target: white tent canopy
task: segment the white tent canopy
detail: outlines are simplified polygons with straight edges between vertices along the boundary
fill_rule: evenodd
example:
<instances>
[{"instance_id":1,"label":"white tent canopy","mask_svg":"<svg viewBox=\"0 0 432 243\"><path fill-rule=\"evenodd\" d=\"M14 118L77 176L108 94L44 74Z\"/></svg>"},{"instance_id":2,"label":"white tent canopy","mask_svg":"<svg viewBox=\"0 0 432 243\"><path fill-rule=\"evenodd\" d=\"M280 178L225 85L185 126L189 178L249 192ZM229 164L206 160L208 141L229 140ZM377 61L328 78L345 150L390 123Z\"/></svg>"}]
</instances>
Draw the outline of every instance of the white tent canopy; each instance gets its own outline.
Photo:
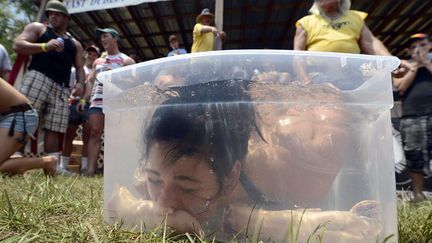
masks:
<instances>
[{"instance_id":1,"label":"white tent canopy","mask_svg":"<svg viewBox=\"0 0 432 243\"><path fill-rule=\"evenodd\" d=\"M142 3L151 2L166 1L170 1L168 0L66 0L62 2L66 5L66 6L70 14L71 13L75 13L91 11L99 10L104 9L108 9L128 6L141 4Z\"/></svg>"}]
</instances>

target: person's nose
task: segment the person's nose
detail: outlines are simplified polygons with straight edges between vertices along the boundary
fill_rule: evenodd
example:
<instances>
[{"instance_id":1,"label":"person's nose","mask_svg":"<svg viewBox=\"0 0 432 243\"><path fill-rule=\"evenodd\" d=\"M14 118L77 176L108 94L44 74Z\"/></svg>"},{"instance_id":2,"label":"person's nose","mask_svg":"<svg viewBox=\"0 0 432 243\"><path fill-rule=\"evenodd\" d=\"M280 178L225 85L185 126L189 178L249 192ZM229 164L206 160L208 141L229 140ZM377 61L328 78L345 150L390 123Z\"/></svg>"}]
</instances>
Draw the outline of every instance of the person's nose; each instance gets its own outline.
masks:
<instances>
[{"instance_id":1,"label":"person's nose","mask_svg":"<svg viewBox=\"0 0 432 243\"><path fill-rule=\"evenodd\" d=\"M174 209L179 207L180 197L178 190L176 190L174 186L170 185L165 185L163 189L160 192L157 199L157 203L164 207L174 208L172 209Z\"/></svg>"}]
</instances>

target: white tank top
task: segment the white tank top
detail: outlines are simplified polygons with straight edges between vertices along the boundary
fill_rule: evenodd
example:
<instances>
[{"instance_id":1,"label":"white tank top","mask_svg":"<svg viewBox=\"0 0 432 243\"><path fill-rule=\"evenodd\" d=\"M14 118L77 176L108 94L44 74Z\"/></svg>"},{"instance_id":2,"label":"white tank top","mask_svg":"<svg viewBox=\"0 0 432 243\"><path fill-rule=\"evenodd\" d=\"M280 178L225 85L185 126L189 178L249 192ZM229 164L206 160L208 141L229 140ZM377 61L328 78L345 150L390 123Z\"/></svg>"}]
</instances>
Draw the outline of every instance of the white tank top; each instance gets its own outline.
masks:
<instances>
[{"instance_id":1,"label":"white tank top","mask_svg":"<svg viewBox=\"0 0 432 243\"><path fill-rule=\"evenodd\" d=\"M118 53L120 54L112 55L108 55L108 56L104 58L100 58L95 61L95 69L97 74L101 72L116 69L124 66L124 60L129 57L128 56L122 53ZM90 107L90 108L94 107L95 108L102 108L103 106L103 84L100 80L96 79L93 86L90 102L91 100Z\"/></svg>"}]
</instances>

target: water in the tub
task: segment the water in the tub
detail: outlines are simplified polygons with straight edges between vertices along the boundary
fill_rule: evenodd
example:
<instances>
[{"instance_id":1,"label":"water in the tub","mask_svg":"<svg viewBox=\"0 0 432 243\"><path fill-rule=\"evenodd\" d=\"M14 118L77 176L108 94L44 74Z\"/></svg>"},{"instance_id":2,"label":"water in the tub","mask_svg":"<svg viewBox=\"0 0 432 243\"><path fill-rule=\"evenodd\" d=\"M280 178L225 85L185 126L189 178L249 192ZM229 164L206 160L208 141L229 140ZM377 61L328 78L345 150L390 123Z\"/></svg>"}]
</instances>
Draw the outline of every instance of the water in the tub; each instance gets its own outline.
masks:
<instances>
[{"instance_id":1,"label":"water in the tub","mask_svg":"<svg viewBox=\"0 0 432 243\"><path fill-rule=\"evenodd\" d=\"M381 108L349 105L345 94L333 86L321 85L308 87L297 85L259 84L249 83L237 91L231 82L222 81L210 84L226 86L217 91L207 91L209 87L175 88L162 91L150 86L142 86L126 92L108 104L112 108L107 127L115 128L107 131L107 153L111 156L106 167L113 177L109 180L126 186L136 200L161 204L171 209L172 217L184 224L193 223L207 234L214 232L218 238L230 239L231 234L244 230L249 222L259 223L259 215L267 215L268 219L262 223L263 234L278 241L285 232L280 226L291 222L285 220L293 215L285 212L304 212L305 207L323 210L337 210L342 213L351 212L368 223L377 224L379 230L385 221L378 205L371 201L379 199L378 191L371 191L371 186L378 183L376 172L379 155L370 145L370 141L381 140L387 130L377 128L382 122ZM107 183L106 192L111 195L115 185ZM209 102L198 102L200 97Z\"/></svg>"}]
</instances>

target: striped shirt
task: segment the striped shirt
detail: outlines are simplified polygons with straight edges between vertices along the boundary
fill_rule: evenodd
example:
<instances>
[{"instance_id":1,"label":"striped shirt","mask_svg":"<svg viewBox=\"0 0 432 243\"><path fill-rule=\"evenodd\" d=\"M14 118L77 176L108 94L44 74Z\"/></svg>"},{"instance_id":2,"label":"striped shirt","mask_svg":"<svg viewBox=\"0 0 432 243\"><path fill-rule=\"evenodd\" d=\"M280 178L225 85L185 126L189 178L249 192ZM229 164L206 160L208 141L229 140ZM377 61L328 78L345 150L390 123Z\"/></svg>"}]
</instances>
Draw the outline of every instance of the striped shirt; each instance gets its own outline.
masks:
<instances>
[{"instance_id":1,"label":"striped shirt","mask_svg":"<svg viewBox=\"0 0 432 243\"><path fill-rule=\"evenodd\" d=\"M104 58L100 58L95 61L95 69L97 74L101 72L119 68L124 66L124 61L128 56L122 53L118 53L120 54L112 55L108 55L108 56ZM96 79L93 86L90 102L91 100L90 108L102 108L103 106L103 84L100 80Z\"/></svg>"}]
</instances>

